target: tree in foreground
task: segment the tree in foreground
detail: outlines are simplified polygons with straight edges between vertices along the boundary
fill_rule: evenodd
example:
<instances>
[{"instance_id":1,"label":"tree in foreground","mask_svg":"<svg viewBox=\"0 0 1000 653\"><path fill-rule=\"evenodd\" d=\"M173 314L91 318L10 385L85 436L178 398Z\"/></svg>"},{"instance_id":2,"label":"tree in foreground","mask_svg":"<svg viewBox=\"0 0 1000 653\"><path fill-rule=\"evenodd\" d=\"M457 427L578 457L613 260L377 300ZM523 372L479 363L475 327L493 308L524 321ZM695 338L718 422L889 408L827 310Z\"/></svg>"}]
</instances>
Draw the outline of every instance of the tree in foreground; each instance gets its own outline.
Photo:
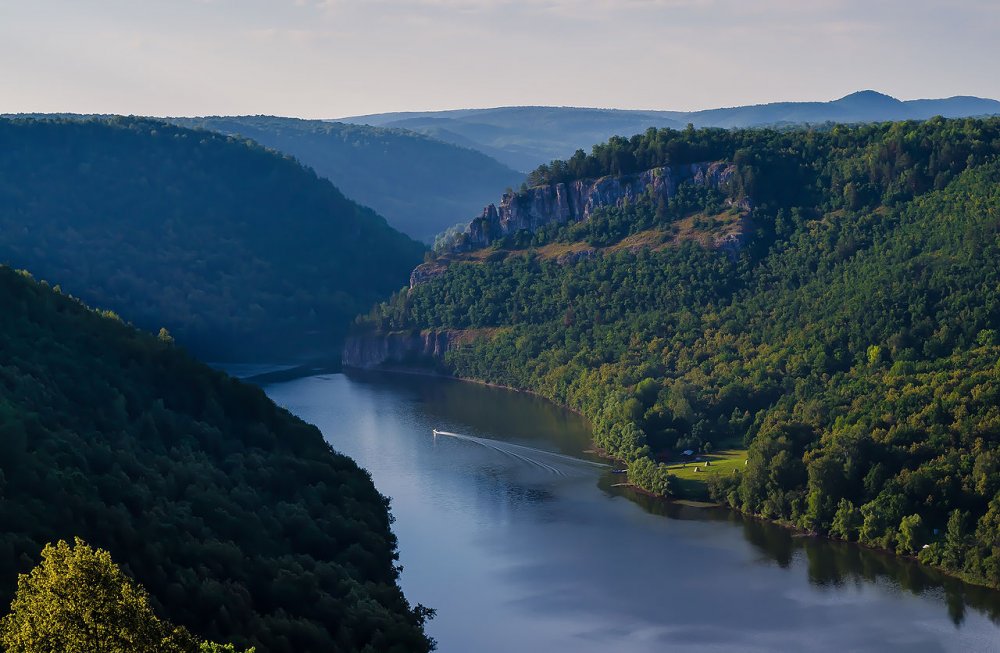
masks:
<instances>
[{"instance_id":1,"label":"tree in foreground","mask_svg":"<svg viewBox=\"0 0 1000 653\"><path fill-rule=\"evenodd\" d=\"M132 580L115 564L107 551L92 548L77 537L73 546L64 541L47 545L42 552L42 561L32 572L19 576L17 592L8 615L0 621L0 644L7 653L193 653L236 650L211 643L199 643L186 629L173 626L157 617L150 605L146 591Z\"/></svg>"}]
</instances>

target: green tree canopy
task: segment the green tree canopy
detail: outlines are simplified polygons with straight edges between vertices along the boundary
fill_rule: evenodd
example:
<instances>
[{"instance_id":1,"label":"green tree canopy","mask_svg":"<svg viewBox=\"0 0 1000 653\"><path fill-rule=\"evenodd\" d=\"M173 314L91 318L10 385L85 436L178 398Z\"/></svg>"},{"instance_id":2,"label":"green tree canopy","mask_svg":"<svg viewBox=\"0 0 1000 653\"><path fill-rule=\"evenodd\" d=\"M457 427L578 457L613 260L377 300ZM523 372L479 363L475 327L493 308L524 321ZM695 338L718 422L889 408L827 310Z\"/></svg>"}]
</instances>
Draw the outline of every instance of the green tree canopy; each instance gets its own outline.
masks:
<instances>
[{"instance_id":1,"label":"green tree canopy","mask_svg":"<svg viewBox=\"0 0 1000 653\"><path fill-rule=\"evenodd\" d=\"M723 478L694 483L736 509L807 529L911 555L979 583L1000 587L1000 461L1000 342L1000 119L937 120L803 129L648 131L628 139L618 138L535 172L531 183L552 184L699 162L725 162L729 180L708 192L681 183L665 203L646 196L615 195L583 221L550 222L493 240L488 250L443 252L428 278L373 309L357 326L375 331L446 329L457 343L437 365L457 375L530 390L578 410L592 421L596 445L629 466L629 481L653 493L685 495L692 483L670 483L659 461L680 462L683 450L748 448L747 462Z\"/></svg>"},{"instance_id":2,"label":"green tree canopy","mask_svg":"<svg viewBox=\"0 0 1000 653\"><path fill-rule=\"evenodd\" d=\"M163 326L182 345L209 360L276 358L335 352L353 315L406 284L411 268L419 263L425 247L390 228L382 217L345 197L335 186L290 158L245 140L199 130L190 130L147 119L39 120L0 118L0 262L25 268L94 306L112 310L124 319L152 332Z\"/></svg>"},{"instance_id":3,"label":"green tree canopy","mask_svg":"<svg viewBox=\"0 0 1000 653\"><path fill-rule=\"evenodd\" d=\"M42 562L30 572L19 577L17 593L11 605L11 612L0 621L0 642L8 653L238 653L233 646L198 642L186 629L175 627L157 617L152 608L146 591L125 574L113 561L109 552L93 548L77 537L72 545L63 540L46 546L42 552Z\"/></svg>"},{"instance_id":4,"label":"green tree canopy","mask_svg":"<svg viewBox=\"0 0 1000 653\"><path fill-rule=\"evenodd\" d=\"M409 606L398 585L396 540L390 529L388 502L354 461L333 451L320 432L270 402L260 388L239 382L190 358L181 348L94 311L13 270L0 266L0 481L0 606L13 601L17 575L32 570L45 543L79 537L114 554L127 573L142 583L157 614L202 636L267 653L323 653L373 650L406 653L429 650L431 644L421 627L428 612Z\"/></svg>"}]
</instances>

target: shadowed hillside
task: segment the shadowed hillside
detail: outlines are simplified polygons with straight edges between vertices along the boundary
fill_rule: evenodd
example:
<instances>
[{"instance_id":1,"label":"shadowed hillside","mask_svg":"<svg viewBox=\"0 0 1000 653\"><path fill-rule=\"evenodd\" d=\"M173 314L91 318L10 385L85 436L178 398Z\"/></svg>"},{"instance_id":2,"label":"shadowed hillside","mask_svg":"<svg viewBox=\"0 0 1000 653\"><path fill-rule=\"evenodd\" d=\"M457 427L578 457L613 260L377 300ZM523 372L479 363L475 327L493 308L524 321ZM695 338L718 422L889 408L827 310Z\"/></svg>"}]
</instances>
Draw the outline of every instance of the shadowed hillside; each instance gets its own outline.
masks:
<instances>
[{"instance_id":1,"label":"shadowed hillside","mask_svg":"<svg viewBox=\"0 0 1000 653\"><path fill-rule=\"evenodd\" d=\"M0 550L0 605L9 606L20 573L34 566L44 543L79 536L106 550L151 593L157 613L203 637L257 646L258 653L327 653L333 651L428 651L430 645L421 628L425 611L409 607L397 585L396 548L386 501L352 460L331 450L318 430L274 405L259 388L243 384L194 360L164 337L158 339L125 325L113 315L94 313L78 302L5 267L0 267Z\"/></svg>"},{"instance_id":2,"label":"shadowed hillside","mask_svg":"<svg viewBox=\"0 0 1000 653\"><path fill-rule=\"evenodd\" d=\"M147 119L114 118L95 120L0 120L0 262L27 268L93 305L112 310L145 329L168 328L180 342L204 357L263 359L334 351L354 313L405 283L409 271L420 259L424 247L390 228L380 216L344 197L333 185L293 161L250 142L204 131L193 131Z\"/></svg>"},{"instance_id":3,"label":"shadowed hillside","mask_svg":"<svg viewBox=\"0 0 1000 653\"><path fill-rule=\"evenodd\" d=\"M474 149L401 129L389 129L339 123L264 116L173 118L167 120L184 127L199 127L228 134L237 134L290 155L331 181L350 198L379 212L395 228L419 240L430 243L434 236L480 209L505 188L519 186L525 176Z\"/></svg>"}]
</instances>

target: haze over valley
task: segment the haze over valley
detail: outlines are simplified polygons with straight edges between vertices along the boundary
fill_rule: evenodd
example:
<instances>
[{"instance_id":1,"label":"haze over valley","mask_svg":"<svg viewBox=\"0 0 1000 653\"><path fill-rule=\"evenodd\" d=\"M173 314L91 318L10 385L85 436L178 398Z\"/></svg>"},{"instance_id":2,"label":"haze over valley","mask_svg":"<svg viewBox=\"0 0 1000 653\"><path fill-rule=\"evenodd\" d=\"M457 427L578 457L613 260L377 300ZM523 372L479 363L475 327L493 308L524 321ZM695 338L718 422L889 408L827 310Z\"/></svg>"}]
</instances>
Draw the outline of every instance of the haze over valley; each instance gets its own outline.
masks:
<instances>
[{"instance_id":1,"label":"haze over valley","mask_svg":"<svg viewBox=\"0 0 1000 653\"><path fill-rule=\"evenodd\" d=\"M1000 104L997 100L972 97L902 101L879 92L870 90L855 92L839 99L826 102L782 102L691 111L605 109L566 107L513 107L425 112L404 112L340 118L343 122L405 129L429 135L444 141L479 150L518 170L529 171L544 163L569 157L578 149L584 149L615 136L628 136L642 132L651 127L682 129L689 123L698 128L774 127L806 124L875 122L913 119L922 120L937 116L957 118L1000 114Z\"/></svg>"}]
</instances>

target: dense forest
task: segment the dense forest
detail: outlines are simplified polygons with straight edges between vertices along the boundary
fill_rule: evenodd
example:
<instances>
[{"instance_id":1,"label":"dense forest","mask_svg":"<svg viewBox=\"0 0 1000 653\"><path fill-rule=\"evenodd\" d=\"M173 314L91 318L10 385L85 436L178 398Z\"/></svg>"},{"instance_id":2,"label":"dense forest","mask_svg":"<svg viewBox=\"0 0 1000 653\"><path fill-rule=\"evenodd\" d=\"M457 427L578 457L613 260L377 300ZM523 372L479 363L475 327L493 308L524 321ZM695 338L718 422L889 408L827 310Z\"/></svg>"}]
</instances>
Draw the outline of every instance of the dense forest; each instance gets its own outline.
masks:
<instances>
[{"instance_id":1,"label":"dense forest","mask_svg":"<svg viewBox=\"0 0 1000 653\"><path fill-rule=\"evenodd\" d=\"M263 359L333 351L353 316L398 287L421 257L424 247L390 228L383 218L345 198L334 186L292 160L248 141L204 131L194 131L146 119L112 118L89 120L0 119L0 262L29 269L95 306L116 311L139 326L153 331L166 326L180 342L203 357Z\"/></svg>"},{"instance_id":2,"label":"dense forest","mask_svg":"<svg viewBox=\"0 0 1000 653\"><path fill-rule=\"evenodd\" d=\"M652 493L680 495L690 490L666 466L687 450L747 449L746 462L703 478L713 498L742 511L812 531L911 556L979 583L1000 587L1000 189L1000 120L938 120L816 129L722 130L651 130L630 139L618 138L532 172L532 184L547 184L701 161L728 161L738 167L734 180L712 192L682 187L670 202L636 201L599 211L585 223L556 225L502 239L477 258L441 257L444 272L374 308L359 324L359 330L475 329L480 338L448 353L443 366L457 375L528 389L579 410L593 422L596 444L628 464L630 481ZM737 216L745 226L740 250L716 248L679 235L679 225L708 231ZM581 241L590 248L588 256L557 256Z\"/></svg>"},{"instance_id":3,"label":"dense forest","mask_svg":"<svg viewBox=\"0 0 1000 653\"><path fill-rule=\"evenodd\" d=\"M323 121L264 116L240 116L236 117L168 118L170 122L183 126L242 136L290 155L331 181L349 197L385 216L391 226L421 241L431 242L435 235L454 225L458 220L473 216L505 188L519 186L525 176L474 149L444 142L412 131Z\"/></svg>"},{"instance_id":4,"label":"dense forest","mask_svg":"<svg viewBox=\"0 0 1000 653\"><path fill-rule=\"evenodd\" d=\"M34 567L45 543L81 537L113 555L126 574L148 590L151 610L203 638L256 647L258 653L425 651L432 647L421 627L429 611L408 605L397 584L399 570L387 499L376 491L369 476L348 458L334 452L318 431L272 403L259 388L245 385L192 359L163 330L157 338L126 325L111 311L97 312L24 273L0 266L0 503L0 605L11 605L18 576ZM5 642L16 635L5 626ZM15 614L31 605L14 604Z\"/></svg>"}]
</instances>

